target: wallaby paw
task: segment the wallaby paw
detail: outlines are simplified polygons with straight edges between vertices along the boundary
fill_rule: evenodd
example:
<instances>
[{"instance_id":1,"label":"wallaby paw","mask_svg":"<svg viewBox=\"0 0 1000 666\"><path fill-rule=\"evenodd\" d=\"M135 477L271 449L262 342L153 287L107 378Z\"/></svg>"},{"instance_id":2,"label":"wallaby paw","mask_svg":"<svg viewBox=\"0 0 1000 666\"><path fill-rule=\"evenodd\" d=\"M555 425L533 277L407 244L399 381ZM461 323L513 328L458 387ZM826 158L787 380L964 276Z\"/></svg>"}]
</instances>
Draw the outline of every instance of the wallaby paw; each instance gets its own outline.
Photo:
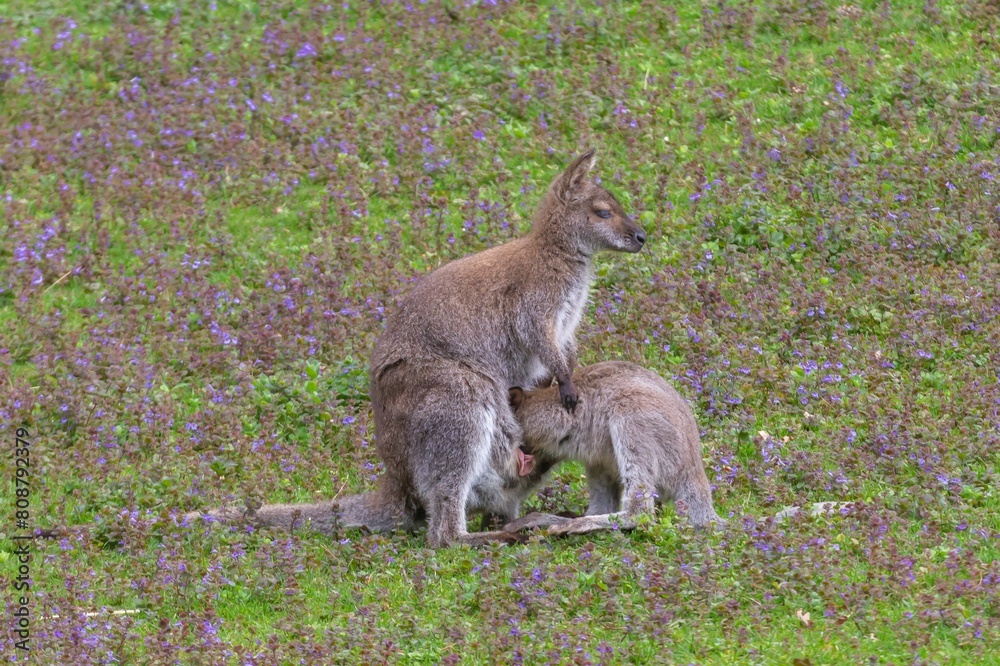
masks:
<instances>
[{"instance_id":1,"label":"wallaby paw","mask_svg":"<svg viewBox=\"0 0 1000 666\"><path fill-rule=\"evenodd\" d=\"M572 381L559 384L559 389L561 402L565 409L571 413L574 413L579 401L578 391Z\"/></svg>"}]
</instances>

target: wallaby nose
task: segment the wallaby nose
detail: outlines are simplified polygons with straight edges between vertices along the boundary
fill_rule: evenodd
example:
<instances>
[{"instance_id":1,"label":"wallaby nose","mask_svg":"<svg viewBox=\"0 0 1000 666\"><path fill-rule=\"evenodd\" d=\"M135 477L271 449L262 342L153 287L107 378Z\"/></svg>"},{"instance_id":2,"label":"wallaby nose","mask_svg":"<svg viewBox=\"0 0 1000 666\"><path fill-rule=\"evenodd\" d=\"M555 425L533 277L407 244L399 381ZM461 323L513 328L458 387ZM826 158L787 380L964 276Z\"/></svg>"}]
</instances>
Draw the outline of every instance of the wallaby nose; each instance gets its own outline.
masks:
<instances>
[{"instance_id":1,"label":"wallaby nose","mask_svg":"<svg viewBox=\"0 0 1000 666\"><path fill-rule=\"evenodd\" d=\"M646 233L640 229L635 232L634 237L636 241L639 245L643 245L646 240Z\"/></svg>"}]
</instances>

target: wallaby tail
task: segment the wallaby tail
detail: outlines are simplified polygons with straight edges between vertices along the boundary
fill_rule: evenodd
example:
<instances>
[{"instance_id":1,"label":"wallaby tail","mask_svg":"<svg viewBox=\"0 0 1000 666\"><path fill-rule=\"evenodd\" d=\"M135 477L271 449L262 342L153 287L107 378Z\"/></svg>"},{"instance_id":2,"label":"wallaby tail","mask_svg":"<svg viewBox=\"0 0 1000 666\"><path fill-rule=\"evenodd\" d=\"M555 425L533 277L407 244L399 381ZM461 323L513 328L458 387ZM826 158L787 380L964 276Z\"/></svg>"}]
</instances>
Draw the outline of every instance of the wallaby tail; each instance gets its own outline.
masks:
<instances>
[{"instance_id":1,"label":"wallaby tail","mask_svg":"<svg viewBox=\"0 0 1000 666\"><path fill-rule=\"evenodd\" d=\"M205 513L197 512L187 514L185 518L191 521L204 516L223 521L245 520L256 527L276 528L289 531L302 528L328 535L336 535L339 529L351 527L364 527L374 532L391 531L395 529L411 530L415 528L414 517L390 499L385 498L381 492L374 492L347 496L338 500L315 503L281 504L272 504L255 507L216 509Z\"/></svg>"},{"instance_id":2,"label":"wallaby tail","mask_svg":"<svg viewBox=\"0 0 1000 666\"><path fill-rule=\"evenodd\" d=\"M417 528L414 513L406 510L405 502L397 501L380 491L375 491L346 497L335 502L339 524L343 527L364 527L375 532L382 532L400 529L411 531Z\"/></svg>"}]
</instances>

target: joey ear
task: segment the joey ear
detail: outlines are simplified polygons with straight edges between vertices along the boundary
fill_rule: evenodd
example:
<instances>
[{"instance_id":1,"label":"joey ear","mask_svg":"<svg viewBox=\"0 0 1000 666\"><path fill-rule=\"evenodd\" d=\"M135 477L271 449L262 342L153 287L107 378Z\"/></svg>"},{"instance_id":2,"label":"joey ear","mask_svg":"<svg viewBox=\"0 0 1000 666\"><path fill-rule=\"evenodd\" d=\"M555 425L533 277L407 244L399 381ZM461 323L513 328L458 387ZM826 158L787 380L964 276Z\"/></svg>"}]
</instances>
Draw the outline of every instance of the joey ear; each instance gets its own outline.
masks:
<instances>
[{"instance_id":1,"label":"joey ear","mask_svg":"<svg viewBox=\"0 0 1000 666\"><path fill-rule=\"evenodd\" d=\"M596 150L592 148L573 161L559 177L556 186L556 193L559 200L565 203L571 200L586 176L596 163Z\"/></svg>"},{"instance_id":2,"label":"joey ear","mask_svg":"<svg viewBox=\"0 0 1000 666\"><path fill-rule=\"evenodd\" d=\"M524 390L520 387L514 387L509 389L509 402L512 409L516 411L520 408L524 400Z\"/></svg>"}]
</instances>

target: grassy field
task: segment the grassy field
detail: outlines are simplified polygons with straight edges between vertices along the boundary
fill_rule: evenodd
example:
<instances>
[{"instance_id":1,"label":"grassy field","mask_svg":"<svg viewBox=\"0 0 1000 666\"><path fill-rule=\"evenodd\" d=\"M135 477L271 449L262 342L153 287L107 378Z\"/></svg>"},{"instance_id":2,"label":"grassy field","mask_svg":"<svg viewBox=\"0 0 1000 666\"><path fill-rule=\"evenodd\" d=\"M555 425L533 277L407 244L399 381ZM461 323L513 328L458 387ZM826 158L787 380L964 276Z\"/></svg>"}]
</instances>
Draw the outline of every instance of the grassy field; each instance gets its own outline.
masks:
<instances>
[{"instance_id":1,"label":"grassy field","mask_svg":"<svg viewBox=\"0 0 1000 666\"><path fill-rule=\"evenodd\" d=\"M625 663L676 664L899 664L1000 663L1000 255L1000 9L995 2L594 1L520 4L481 0L152 2L15 0L0 5L0 432L2 436L0 583L5 599L4 660L36 664ZM242 501L303 501L368 490L379 473L367 395L366 359L385 317L415 278L442 263L523 234L544 187L574 156L591 145L599 151L598 174L651 236L640 256L605 256L579 337L582 363L627 358L662 373L691 402L704 433L706 467L727 532L697 534L670 508L641 530L493 548L427 550L422 535L263 533L240 527L177 524L183 512ZM15 649L16 576L15 429L30 433L30 524L90 528L31 544L30 653ZM581 511L587 502L581 467L563 466L528 508ZM783 507L822 501L856 502L831 516L772 520Z\"/></svg>"}]
</instances>

